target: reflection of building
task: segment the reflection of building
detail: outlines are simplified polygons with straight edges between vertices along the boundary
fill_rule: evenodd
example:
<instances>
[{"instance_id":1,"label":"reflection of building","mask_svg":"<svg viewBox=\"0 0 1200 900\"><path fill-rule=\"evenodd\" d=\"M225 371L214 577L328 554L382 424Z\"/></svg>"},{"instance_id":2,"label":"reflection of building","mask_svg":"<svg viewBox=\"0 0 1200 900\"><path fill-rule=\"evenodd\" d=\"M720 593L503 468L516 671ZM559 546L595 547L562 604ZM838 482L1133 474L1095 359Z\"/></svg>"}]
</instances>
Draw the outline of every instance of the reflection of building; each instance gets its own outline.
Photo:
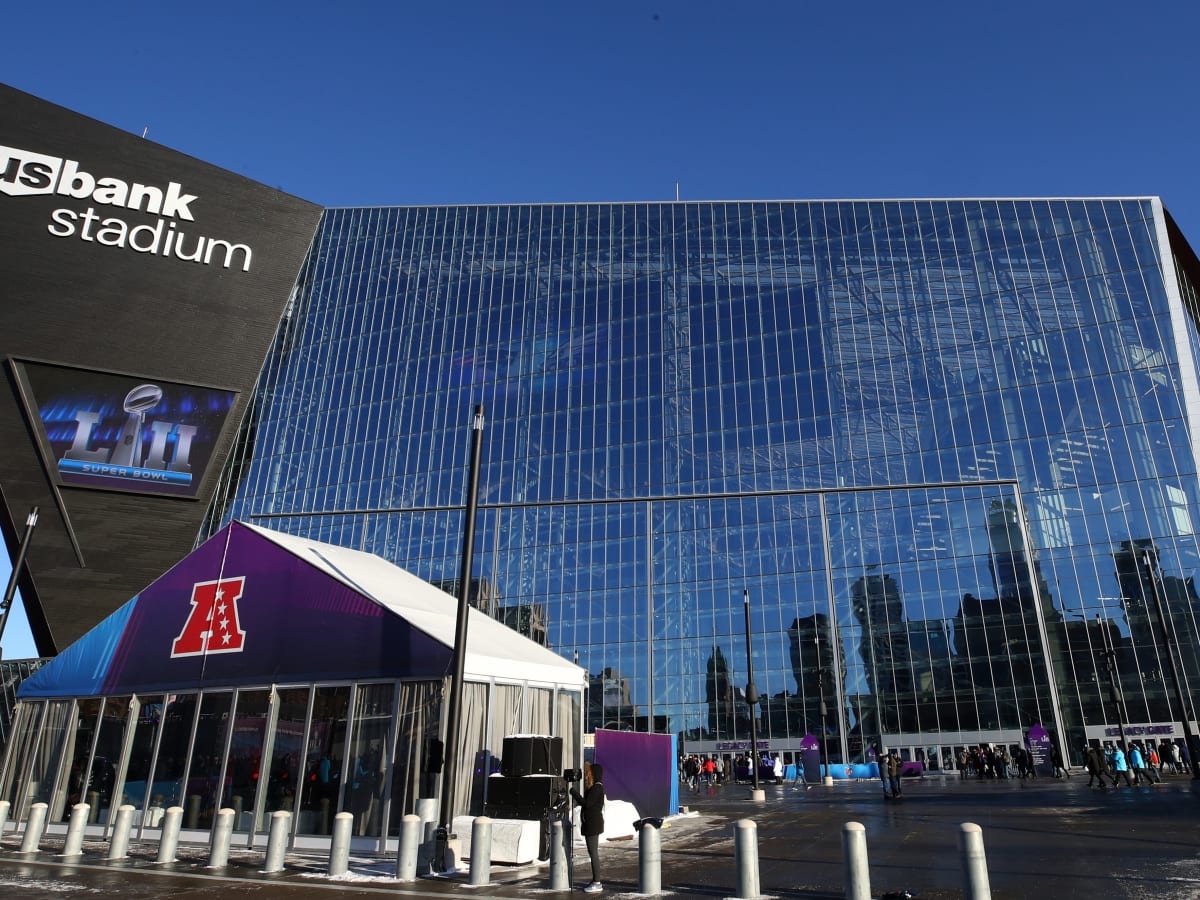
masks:
<instances>
[{"instance_id":1,"label":"reflection of building","mask_svg":"<svg viewBox=\"0 0 1200 900\"><path fill-rule=\"evenodd\" d=\"M1161 569L1160 549L1150 540L1123 541L1120 550L1113 554L1129 636L1121 642L1126 646L1120 675L1132 696L1145 699L1145 709L1140 702L1134 703L1139 715L1151 720L1169 719L1168 692L1172 690L1170 682L1170 657L1174 656L1180 664L1180 677L1193 685L1200 676L1200 660L1196 651L1195 634L1191 629L1180 626L1193 620L1200 608L1200 602L1193 580L1167 575ZM1165 646L1159 618L1159 608L1174 627L1169 630L1172 646Z\"/></svg>"},{"instance_id":2,"label":"reflection of building","mask_svg":"<svg viewBox=\"0 0 1200 900\"><path fill-rule=\"evenodd\" d=\"M507 605L501 607L501 619L505 624L539 644L545 646L547 642L547 630L544 604L538 603Z\"/></svg>"},{"instance_id":3,"label":"reflection of building","mask_svg":"<svg viewBox=\"0 0 1200 900\"><path fill-rule=\"evenodd\" d=\"M738 700L745 695L731 683L727 659L719 646L714 646L707 662L707 674L705 678L705 687L707 710L707 734L714 739L735 739L739 732L743 735L749 734L749 721L744 702L739 704Z\"/></svg>"}]
</instances>

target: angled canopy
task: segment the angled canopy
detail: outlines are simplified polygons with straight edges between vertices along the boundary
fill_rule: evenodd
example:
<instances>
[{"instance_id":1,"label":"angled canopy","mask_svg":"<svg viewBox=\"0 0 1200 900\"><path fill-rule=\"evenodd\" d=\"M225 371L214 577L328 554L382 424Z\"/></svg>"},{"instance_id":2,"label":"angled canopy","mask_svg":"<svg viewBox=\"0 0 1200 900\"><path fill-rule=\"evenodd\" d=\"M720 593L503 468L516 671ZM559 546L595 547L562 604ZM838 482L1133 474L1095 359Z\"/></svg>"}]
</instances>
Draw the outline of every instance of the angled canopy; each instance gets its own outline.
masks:
<instances>
[{"instance_id":1,"label":"angled canopy","mask_svg":"<svg viewBox=\"0 0 1200 900\"><path fill-rule=\"evenodd\" d=\"M454 597L377 556L233 521L21 685L20 697L88 696L157 691L168 692L204 687L382 678L440 679L450 673L457 609ZM473 608L469 612L465 675L470 679L498 678L583 688L585 671Z\"/></svg>"}]
</instances>

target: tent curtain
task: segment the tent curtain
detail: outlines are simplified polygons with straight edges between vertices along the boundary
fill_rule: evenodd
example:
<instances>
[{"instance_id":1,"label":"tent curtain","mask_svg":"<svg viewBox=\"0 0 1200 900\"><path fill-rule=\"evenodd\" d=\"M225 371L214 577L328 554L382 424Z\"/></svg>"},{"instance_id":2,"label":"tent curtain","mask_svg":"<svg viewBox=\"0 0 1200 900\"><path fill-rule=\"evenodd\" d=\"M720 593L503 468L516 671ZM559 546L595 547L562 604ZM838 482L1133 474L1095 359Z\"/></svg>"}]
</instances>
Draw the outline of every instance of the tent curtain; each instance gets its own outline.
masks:
<instances>
[{"instance_id":1,"label":"tent curtain","mask_svg":"<svg viewBox=\"0 0 1200 900\"><path fill-rule=\"evenodd\" d=\"M581 695L576 692L560 690L557 694L557 705L555 725L556 733L563 738L563 768L580 768L582 764L580 741L582 728L581 717Z\"/></svg>"},{"instance_id":2,"label":"tent curtain","mask_svg":"<svg viewBox=\"0 0 1200 900\"><path fill-rule=\"evenodd\" d=\"M526 728L529 733L533 734L548 735L552 734L552 723L553 689L535 688L530 688L528 692L529 698L529 709L528 722Z\"/></svg>"},{"instance_id":3,"label":"tent curtain","mask_svg":"<svg viewBox=\"0 0 1200 900\"><path fill-rule=\"evenodd\" d=\"M453 773L454 788L452 816L481 812L482 804L482 785L475 785L476 761L481 752L488 749L485 742L488 710L488 684L467 682L463 686L462 708L459 726L459 757Z\"/></svg>"},{"instance_id":4,"label":"tent curtain","mask_svg":"<svg viewBox=\"0 0 1200 900\"><path fill-rule=\"evenodd\" d=\"M389 833L397 835L403 815L415 813L417 799L437 797L441 767L440 718L441 682L403 682L399 687L397 733L392 773L392 788L390 802Z\"/></svg>"}]
</instances>

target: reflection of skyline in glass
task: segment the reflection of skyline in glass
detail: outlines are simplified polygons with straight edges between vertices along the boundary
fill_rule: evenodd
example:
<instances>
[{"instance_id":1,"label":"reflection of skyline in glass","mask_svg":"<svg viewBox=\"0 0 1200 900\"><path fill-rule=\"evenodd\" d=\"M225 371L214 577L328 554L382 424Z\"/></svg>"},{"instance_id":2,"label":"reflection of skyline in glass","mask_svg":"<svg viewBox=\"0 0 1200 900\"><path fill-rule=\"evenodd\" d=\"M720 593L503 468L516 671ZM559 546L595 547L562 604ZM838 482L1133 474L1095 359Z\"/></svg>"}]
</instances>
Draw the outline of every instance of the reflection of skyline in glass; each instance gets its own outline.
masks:
<instances>
[{"instance_id":1,"label":"reflection of skyline in glass","mask_svg":"<svg viewBox=\"0 0 1200 900\"><path fill-rule=\"evenodd\" d=\"M474 402L488 408L476 564L509 605L543 605L547 644L593 673L616 672L629 683L629 725L659 723L690 740L746 721L742 590L751 591L759 721L777 743L796 744L813 722L806 660L797 672L790 629L826 616L844 673L823 688L840 752L852 757L874 730L1008 740L1038 720L1072 747L1113 721L1096 679L1096 615L1114 623L1130 646L1130 716L1163 716L1162 648L1138 617L1139 587L1116 556L1127 541L1153 543L1159 580L1183 629L1183 652L1195 655L1196 618L1188 580L1200 563L1193 525L1200 500L1183 386L1198 376L1171 327L1175 292L1194 302L1190 257L1156 201L1131 199L616 204L332 210L325 214L293 308L261 378L250 452L233 460L213 516L272 516L264 524L374 551L437 582L457 572L467 431Z\"/></svg>"}]
</instances>

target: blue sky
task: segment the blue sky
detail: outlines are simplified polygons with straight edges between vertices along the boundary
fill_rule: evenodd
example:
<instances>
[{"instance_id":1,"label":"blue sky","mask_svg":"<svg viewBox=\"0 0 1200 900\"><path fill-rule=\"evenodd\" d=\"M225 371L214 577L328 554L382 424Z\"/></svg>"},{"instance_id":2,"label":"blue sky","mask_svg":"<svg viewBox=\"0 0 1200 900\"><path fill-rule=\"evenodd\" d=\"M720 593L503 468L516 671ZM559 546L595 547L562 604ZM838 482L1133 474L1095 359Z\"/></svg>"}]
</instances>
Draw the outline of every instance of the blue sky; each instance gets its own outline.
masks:
<instances>
[{"instance_id":1,"label":"blue sky","mask_svg":"<svg viewBox=\"0 0 1200 900\"><path fill-rule=\"evenodd\" d=\"M11 5L4 11L0 80L163 144L324 205L651 200L685 199L1160 195L1194 245L1200 248L1196 36L1200 31L1200 3L1154 1L1011 0L1005 3L682 2L530 3L278 2L181 4L127 0L69 3Z\"/></svg>"}]
</instances>

